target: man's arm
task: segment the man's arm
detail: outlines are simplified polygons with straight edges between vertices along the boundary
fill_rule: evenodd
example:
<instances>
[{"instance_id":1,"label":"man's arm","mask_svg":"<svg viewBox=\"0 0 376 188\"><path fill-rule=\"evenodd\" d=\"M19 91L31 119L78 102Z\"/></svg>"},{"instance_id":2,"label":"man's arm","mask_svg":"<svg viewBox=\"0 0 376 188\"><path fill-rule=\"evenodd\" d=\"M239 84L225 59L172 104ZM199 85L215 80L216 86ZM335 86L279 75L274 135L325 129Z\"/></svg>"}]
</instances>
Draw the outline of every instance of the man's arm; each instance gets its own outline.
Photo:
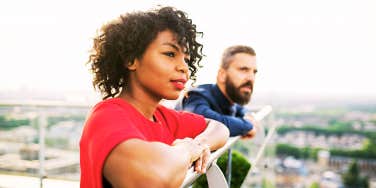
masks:
<instances>
[{"instance_id":1,"label":"man's arm","mask_svg":"<svg viewBox=\"0 0 376 188\"><path fill-rule=\"evenodd\" d=\"M253 116L249 115L246 115L244 118L250 122L252 123L253 127L253 128L244 135L241 137L246 138L251 138L255 137L256 134L259 126L259 123L255 120Z\"/></svg>"},{"instance_id":2,"label":"man's arm","mask_svg":"<svg viewBox=\"0 0 376 188\"><path fill-rule=\"evenodd\" d=\"M202 115L207 118L213 119L222 123L228 127L230 131L230 136L234 136L243 135L247 134L253 127L253 126L250 121L240 117L235 117L227 115L222 114L210 108L210 105L207 99L203 96L194 92L190 92L188 97L184 103L184 110L192 112L198 114Z\"/></svg>"}]
</instances>

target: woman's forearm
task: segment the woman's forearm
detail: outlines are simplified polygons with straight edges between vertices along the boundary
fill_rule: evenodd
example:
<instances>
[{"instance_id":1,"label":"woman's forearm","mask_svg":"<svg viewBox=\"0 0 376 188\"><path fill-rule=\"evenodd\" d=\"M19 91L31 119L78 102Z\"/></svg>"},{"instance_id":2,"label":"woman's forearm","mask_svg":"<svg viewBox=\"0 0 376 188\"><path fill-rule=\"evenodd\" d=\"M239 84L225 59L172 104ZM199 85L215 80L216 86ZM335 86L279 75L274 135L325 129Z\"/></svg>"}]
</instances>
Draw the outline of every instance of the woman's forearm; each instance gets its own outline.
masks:
<instances>
[{"instance_id":1,"label":"woman's forearm","mask_svg":"<svg viewBox=\"0 0 376 188\"><path fill-rule=\"evenodd\" d=\"M157 142L147 142L136 139L133 139L125 142L117 146L108 157L105 163L104 170L104 175L114 187L150 187L151 184L154 187L179 187L184 179L187 171L191 163L191 155L188 149L183 145L171 146Z\"/></svg>"},{"instance_id":2,"label":"woman's forearm","mask_svg":"<svg viewBox=\"0 0 376 188\"><path fill-rule=\"evenodd\" d=\"M229 131L227 127L221 123L215 120L210 119L206 119L207 123L207 128L202 133L197 136L194 140L198 141L199 143L208 145L211 151L215 150L223 146L226 142L229 136Z\"/></svg>"}]
</instances>

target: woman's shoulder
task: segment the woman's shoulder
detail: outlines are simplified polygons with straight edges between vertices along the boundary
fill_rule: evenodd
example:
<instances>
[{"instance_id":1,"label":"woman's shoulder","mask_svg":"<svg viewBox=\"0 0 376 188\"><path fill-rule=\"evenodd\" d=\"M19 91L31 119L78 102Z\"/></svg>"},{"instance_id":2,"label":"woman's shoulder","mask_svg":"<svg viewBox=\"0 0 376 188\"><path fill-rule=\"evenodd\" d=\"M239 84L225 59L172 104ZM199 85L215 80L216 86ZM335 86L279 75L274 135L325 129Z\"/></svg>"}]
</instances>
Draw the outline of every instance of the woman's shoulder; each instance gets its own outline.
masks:
<instances>
[{"instance_id":1,"label":"woman's shoulder","mask_svg":"<svg viewBox=\"0 0 376 188\"><path fill-rule=\"evenodd\" d=\"M123 113L132 114L133 109L130 104L123 100L118 98L112 98L110 99L106 99L97 103L91 110L89 114L91 116L114 115L118 115L119 113Z\"/></svg>"},{"instance_id":2,"label":"woman's shoulder","mask_svg":"<svg viewBox=\"0 0 376 188\"><path fill-rule=\"evenodd\" d=\"M94 111L99 109L112 108L110 109L115 108L115 109L118 108L126 109L130 108L130 105L125 101L119 98L109 98L111 99L106 99L99 102L91 109Z\"/></svg>"},{"instance_id":3,"label":"woman's shoulder","mask_svg":"<svg viewBox=\"0 0 376 188\"><path fill-rule=\"evenodd\" d=\"M203 116L187 111L184 111L172 109L162 105L158 105L157 110L160 113L164 116L179 118L182 117L190 117L194 118L201 117Z\"/></svg>"},{"instance_id":4,"label":"woman's shoulder","mask_svg":"<svg viewBox=\"0 0 376 188\"><path fill-rule=\"evenodd\" d=\"M125 124L129 125L134 120L135 114L131 108L127 106L127 104L124 100L124 102L120 99L112 98L114 99L108 99L101 101L95 105L89 113L85 123L85 126L91 129L96 130L101 130L105 129L109 131L112 130L117 130L121 128Z\"/></svg>"},{"instance_id":5,"label":"woman's shoulder","mask_svg":"<svg viewBox=\"0 0 376 188\"><path fill-rule=\"evenodd\" d=\"M159 104L157 107L156 112L158 112L162 114L169 114L173 113L172 114L176 113L176 110L172 109L167 107L162 104Z\"/></svg>"}]
</instances>

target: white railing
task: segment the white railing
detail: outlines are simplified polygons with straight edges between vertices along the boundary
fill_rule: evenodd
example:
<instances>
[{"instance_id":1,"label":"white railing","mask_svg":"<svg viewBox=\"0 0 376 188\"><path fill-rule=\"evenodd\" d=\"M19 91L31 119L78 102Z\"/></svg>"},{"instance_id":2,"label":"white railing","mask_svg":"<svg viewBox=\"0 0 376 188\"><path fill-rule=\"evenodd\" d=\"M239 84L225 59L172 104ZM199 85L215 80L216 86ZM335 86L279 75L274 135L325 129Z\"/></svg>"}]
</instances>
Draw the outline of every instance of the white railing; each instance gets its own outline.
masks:
<instances>
[{"instance_id":1,"label":"white railing","mask_svg":"<svg viewBox=\"0 0 376 188\"><path fill-rule=\"evenodd\" d=\"M228 150L234 143L240 139L240 135L235 137L230 137L224 146L212 153L209 160L208 164L209 164L207 169L206 174L207 179L209 188L228 188L228 183L225 178L222 172L216 163L216 160ZM270 139L275 130L275 126L272 125L264 141L257 152L256 157L251 163L253 168L255 167L264 152L266 144ZM202 174L195 172L192 167L188 171L186 176L181 187L185 188L191 186L196 179L202 175ZM260 121L264 119L272 110L272 106L265 106L260 110L253 114L255 121ZM261 130L264 131L263 127Z\"/></svg>"},{"instance_id":2,"label":"white railing","mask_svg":"<svg viewBox=\"0 0 376 188\"><path fill-rule=\"evenodd\" d=\"M48 112L42 111L37 108L50 107L64 107L89 108L88 105L75 104L71 104L62 102L52 102L48 101L44 102L38 101L24 102L10 101L2 101L1 105L14 106L31 107L33 112L28 114L30 122L35 122L38 128L38 141L39 147L38 156L39 166L38 171L39 187L41 188L45 187L43 182L47 181L47 187L59 187L55 182L68 182L68 184L79 186L79 181L71 179L69 180L64 180L57 178L60 180L55 180L52 178L48 177L48 174L46 170L46 131L48 123L48 117L51 117ZM31 176L30 177L24 176L15 176L7 175L10 177L8 182L9 187L13 187L13 181L12 177L18 177L21 183L16 187L24 187L22 182L28 182L28 183L24 183L25 185L29 183L35 185L35 177ZM53 184L52 186L49 184ZM1 175L5 176L4 174Z\"/></svg>"},{"instance_id":3,"label":"white railing","mask_svg":"<svg viewBox=\"0 0 376 188\"><path fill-rule=\"evenodd\" d=\"M228 188L228 184L222 172L216 163L217 159L222 155L236 142L240 139L240 135L235 137L230 137L224 146L211 154L208 164L209 164L206 173L209 188ZM40 116L36 117L38 121L39 127L39 142L40 146L39 157L40 166L39 171L39 187L43 188L44 181L47 176L44 167L45 158L44 151L45 147L44 138L45 134L44 130L47 125L47 119L45 114L41 114ZM258 151L254 160L251 160L252 167L250 171L254 170L264 151L266 145L275 131L275 125L272 125L268 132L268 133ZM181 187L187 187L191 186L196 179L202 175L194 171L193 168L190 168ZM272 106L264 106L261 110L251 115L253 115L256 121L260 121L264 119L272 110ZM24 106L34 106L32 107L41 106L54 106L56 105L45 104L47 105L24 104ZM257 134L262 133L262 137L264 137L263 132L265 128L261 127ZM256 135L257 138L260 135ZM65 106L64 104L60 106ZM81 105L77 107L82 107Z\"/></svg>"}]
</instances>

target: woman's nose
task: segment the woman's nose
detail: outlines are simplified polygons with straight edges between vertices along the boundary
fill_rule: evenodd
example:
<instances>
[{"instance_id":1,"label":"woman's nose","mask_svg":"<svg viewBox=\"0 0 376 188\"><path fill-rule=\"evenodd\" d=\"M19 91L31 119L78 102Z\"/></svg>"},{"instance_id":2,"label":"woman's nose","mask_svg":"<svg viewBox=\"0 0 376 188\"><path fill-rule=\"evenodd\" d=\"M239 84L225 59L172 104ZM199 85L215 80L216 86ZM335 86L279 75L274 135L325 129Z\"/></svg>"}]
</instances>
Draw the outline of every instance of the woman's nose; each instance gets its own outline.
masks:
<instances>
[{"instance_id":1,"label":"woman's nose","mask_svg":"<svg viewBox=\"0 0 376 188\"><path fill-rule=\"evenodd\" d=\"M186 59L181 59L183 60L179 60L179 62L177 66L178 67L176 67L179 72L187 73L189 68L188 69L188 65L186 61L184 60Z\"/></svg>"}]
</instances>

